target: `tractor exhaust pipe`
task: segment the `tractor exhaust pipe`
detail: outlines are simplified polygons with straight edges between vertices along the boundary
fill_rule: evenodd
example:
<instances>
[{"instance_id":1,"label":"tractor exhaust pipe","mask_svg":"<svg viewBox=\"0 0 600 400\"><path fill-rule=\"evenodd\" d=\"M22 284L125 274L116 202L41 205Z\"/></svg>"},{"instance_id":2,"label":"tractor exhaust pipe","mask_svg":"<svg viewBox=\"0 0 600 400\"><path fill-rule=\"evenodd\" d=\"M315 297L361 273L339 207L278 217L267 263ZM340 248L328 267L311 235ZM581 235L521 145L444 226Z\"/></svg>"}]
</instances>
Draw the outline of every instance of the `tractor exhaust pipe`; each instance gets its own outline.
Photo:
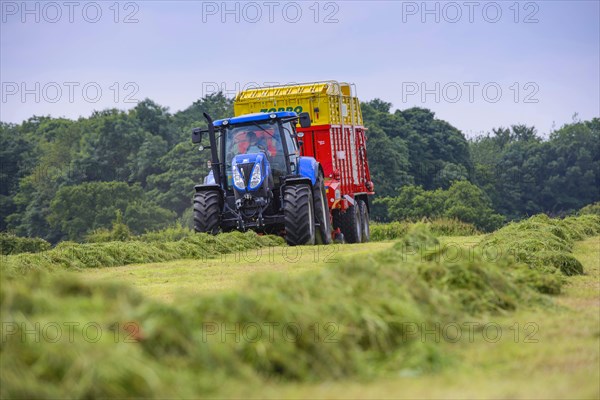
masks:
<instances>
[{"instance_id":1,"label":"tractor exhaust pipe","mask_svg":"<svg viewBox=\"0 0 600 400\"><path fill-rule=\"evenodd\" d=\"M208 124L208 129L210 145L211 153L211 166L215 182L219 186L221 186L221 165L219 161L218 154L217 144L215 135L215 131L213 123L213 119L205 112L203 114Z\"/></svg>"}]
</instances>

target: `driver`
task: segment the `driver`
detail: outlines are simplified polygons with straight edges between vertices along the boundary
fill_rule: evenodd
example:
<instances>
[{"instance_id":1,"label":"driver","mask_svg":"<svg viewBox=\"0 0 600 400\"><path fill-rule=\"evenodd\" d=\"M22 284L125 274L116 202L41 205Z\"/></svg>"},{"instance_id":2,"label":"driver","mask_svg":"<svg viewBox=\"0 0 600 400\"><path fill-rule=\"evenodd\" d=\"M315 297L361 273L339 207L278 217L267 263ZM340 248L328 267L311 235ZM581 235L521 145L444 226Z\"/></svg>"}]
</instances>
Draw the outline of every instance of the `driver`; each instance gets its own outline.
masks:
<instances>
[{"instance_id":1,"label":"driver","mask_svg":"<svg viewBox=\"0 0 600 400\"><path fill-rule=\"evenodd\" d=\"M256 134L257 133L253 131L249 131L247 134L247 139L249 143L246 153L252 153L265 152L266 150L266 146L264 146L264 140L259 140Z\"/></svg>"}]
</instances>

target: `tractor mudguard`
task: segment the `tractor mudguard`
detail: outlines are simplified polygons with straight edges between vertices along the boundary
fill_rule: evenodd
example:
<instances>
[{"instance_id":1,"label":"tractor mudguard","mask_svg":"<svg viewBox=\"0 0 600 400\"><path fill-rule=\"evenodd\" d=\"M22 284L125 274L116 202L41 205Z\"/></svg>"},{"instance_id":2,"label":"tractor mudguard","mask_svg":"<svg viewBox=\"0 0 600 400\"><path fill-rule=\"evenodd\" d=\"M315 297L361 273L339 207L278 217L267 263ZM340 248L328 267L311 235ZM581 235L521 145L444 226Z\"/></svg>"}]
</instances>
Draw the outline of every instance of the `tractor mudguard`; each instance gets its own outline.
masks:
<instances>
[{"instance_id":1,"label":"tractor mudguard","mask_svg":"<svg viewBox=\"0 0 600 400\"><path fill-rule=\"evenodd\" d=\"M221 192L221 187L215 184L206 184L204 185L195 185L194 188L196 193L205 191L214 190L220 192Z\"/></svg>"},{"instance_id":2,"label":"tractor mudguard","mask_svg":"<svg viewBox=\"0 0 600 400\"><path fill-rule=\"evenodd\" d=\"M285 180L285 184L288 185L296 185L301 184L312 185L311 179L303 176L296 176L294 177L287 177Z\"/></svg>"},{"instance_id":3,"label":"tractor mudguard","mask_svg":"<svg viewBox=\"0 0 600 400\"><path fill-rule=\"evenodd\" d=\"M298 172L300 176L304 177L309 179L311 183L311 186L314 186L319 175L319 163L312 157L307 157L303 156L299 157L298 168Z\"/></svg>"}]
</instances>

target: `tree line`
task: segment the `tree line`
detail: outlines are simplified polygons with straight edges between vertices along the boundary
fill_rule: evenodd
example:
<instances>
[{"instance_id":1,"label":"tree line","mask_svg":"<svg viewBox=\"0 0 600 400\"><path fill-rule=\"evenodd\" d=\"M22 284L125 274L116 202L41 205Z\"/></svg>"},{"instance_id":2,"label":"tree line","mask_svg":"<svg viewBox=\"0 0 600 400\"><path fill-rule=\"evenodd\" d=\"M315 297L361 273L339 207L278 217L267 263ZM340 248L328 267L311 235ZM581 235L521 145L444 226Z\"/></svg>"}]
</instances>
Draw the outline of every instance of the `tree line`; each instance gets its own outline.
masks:
<instances>
[{"instance_id":1,"label":"tree line","mask_svg":"<svg viewBox=\"0 0 600 400\"><path fill-rule=\"evenodd\" d=\"M391 104L376 99L362 105L366 125L369 129L369 160L378 188L378 195L374 202L374 216L382 221L424 218L449 217L472 223L482 230L493 230L506 221L521 219L539 213L560 216L566 215L600 199L600 118L595 118L589 121L574 120L549 134L547 139L542 138L534 127L520 124L497 128L485 135L469 140L458 130L446 122L435 118L434 112L420 108L391 111Z\"/></svg>"},{"instance_id":2,"label":"tree line","mask_svg":"<svg viewBox=\"0 0 600 400\"><path fill-rule=\"evenodd\" d=\"M190 223L193 186L202 181L207 172L207 152L201 153L189 140L191 128L205 125L202 113L207 112L214 118L223 118L233 115L232 100L219 93L206 96L182 111L174 113L147 98L129 111L108 109L77 120L35 116L19 124L0 123L0 230L13 232L21 236L41 237L52 242L63 240L82 240L93 231L111 226L117 214L134 234L167 227L177 221L185 225ZM367 147L370 167L377 194L373 200L372 217L381 221L441 216L461 219L488 231L507 221L542 212L560 216L600 199L600 119L573 122L555 130L546 140L538 135L535 128L521 125L495 129L487 135L470 140L448 122L436 118L430 110L419 108L392 111L391 103L377 99L361 104L368 136Z\"/></svg>"}]
</instances>

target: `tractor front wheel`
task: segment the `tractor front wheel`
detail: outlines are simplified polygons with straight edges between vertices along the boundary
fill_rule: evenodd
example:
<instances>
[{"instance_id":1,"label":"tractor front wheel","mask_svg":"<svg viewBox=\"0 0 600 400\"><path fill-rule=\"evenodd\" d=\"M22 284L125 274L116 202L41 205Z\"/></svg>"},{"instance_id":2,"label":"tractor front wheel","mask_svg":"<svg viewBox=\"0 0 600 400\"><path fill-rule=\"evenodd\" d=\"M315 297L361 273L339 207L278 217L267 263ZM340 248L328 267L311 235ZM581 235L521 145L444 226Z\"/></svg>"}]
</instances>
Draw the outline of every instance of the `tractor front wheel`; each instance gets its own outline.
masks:
<instances>
[{"instance_id":1,"label":"tractor front wheel","mask_svg":"<svg viewBox=\"0 0 600 400\"><path fill-rule=\"evenodd\" d=\"M315 241L315 214L313 204L313 197L311 187L303 183L298 185L286 186L284 189L284 209L285 229L286 231L285 238L288 244L293 246L298 245L313 245Z\"/></svg>"},{"instance_id":2,"label":"tractor front wheel","mask_svg":"<svg viewBox=\"0 0 600 400\"><path fill-rule=\"evenodd\" d=\"M196 193L194 197L194 227L196 232L203 233L207 233L215 235L219 232L220 226L221 209L220 204L220 193L214 190L209 190Z\"/></svg>"}]
</instances>

